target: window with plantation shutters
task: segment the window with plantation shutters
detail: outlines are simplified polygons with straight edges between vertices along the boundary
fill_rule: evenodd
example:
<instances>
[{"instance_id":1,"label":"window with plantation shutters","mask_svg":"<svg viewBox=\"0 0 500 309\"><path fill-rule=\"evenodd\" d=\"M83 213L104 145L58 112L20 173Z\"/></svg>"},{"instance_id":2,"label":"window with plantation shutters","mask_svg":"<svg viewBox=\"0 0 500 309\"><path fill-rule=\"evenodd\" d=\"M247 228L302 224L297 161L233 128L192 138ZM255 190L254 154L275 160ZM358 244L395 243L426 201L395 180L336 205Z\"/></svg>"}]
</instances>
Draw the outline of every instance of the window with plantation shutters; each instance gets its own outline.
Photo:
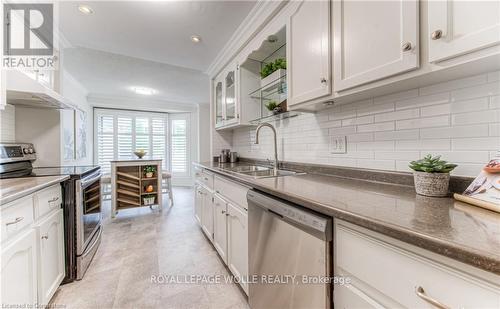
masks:
<instances>
[{"instance_id":1,"label":"window with plantation shutters","mask_svg":"<svg viewBox=\"0 0 500 309\"><path fill-rule=\"evenodd\" d=\"M186 176L189 175L188 137L188 121L187 117L175 117L176 119L171 119L171 159L172 173L178 175L182 175Z\"/></svg>"},{"instance_id":2,"label":"window with plantation shutters","mask_svg":"<svg viewBox=\"0 0 500 309\"><path fill-rule=\"evenodd\" d=\"M164 113L150 113L134 111L103 109L95 109L95 122L96 126L95 135L95 152L96 163L102 167L103 173L110 173L110 160L128 159L134 156L133 152L137 150L141 149L147 152L146 158L162 159L163 168L170 171L170 166L168 142L169 138L168 131L168 114Z\"/></svg>"}]
</instances>

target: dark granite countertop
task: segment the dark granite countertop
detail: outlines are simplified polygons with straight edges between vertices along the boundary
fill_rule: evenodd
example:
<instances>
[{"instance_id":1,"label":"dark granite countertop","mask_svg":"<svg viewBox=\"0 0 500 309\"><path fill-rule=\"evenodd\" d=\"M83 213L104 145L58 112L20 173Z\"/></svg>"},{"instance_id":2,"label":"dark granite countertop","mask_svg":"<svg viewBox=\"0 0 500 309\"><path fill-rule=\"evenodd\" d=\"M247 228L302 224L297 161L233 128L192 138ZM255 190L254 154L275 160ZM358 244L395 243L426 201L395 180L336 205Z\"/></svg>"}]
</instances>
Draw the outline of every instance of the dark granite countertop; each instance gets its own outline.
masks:
<instances>
[{"instance_id":1,"label":"dark granite countertop","mask_svg":"<svg viewBox=\"0 0 500 309\"><path fill-rule=\"evenodd\" d=\"M305 207L358 225L482 269L500 275L500 214L448 198L432 198L416 195L413 187L352 179L327 175L310 174L271 178L256 179L224 171L218 163L207 162L195 164L231 178L254 188Z\"/></svg>"}]
</instances>

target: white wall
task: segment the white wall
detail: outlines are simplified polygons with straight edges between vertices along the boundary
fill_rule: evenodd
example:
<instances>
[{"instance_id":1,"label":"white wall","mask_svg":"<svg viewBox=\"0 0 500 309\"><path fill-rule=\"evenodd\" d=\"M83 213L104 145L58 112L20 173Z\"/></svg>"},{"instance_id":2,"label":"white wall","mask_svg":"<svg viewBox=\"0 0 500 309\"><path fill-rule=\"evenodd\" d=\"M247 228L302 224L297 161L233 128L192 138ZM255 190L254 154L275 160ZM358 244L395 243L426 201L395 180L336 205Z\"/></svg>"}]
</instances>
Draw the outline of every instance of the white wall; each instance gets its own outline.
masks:
<instances>
[{"instance_id":1,"label":"white wall","mask_svg":"<svg viewBox=\"0 0 500 309\"><path fill-rule=\"evenodd\" d=\"M313 114L303 114L297 117L273 123L278 129L279 159L289 161L388 170L408 171L408 162L420 158L428 153L440 154L446 159L460 165L453 174L460 175L476 176L484 165L500 148L500 72L480 75L362 101L336 107ZM268 158L272 159L272 136L270 130L263 128L260 145L255 145L255 128L241 128L233 131L232 142L232 149L239 152L241 156L261 159ZM347 136L347 154L332 154L330 150L330 138L337 135ZM223 143L215 133L213 145L214 153Z\"/></svg>"},{"instance_id":2,"label":"white wall","mask_svg":"<svg viewBox=\"0 0 500 309\"><path fill-rule=\"evenodd\" d=\"M198 160L201 162L206 162L211 160L210 143L210 104L205 104L203 105L199 105L198 112L198 129L199 135L198 133L199 156Z\"/></svg>"},{"instance_id":3,"label":"white wall","mask_svg":"<svg viewBox=\"0 0 500 309\"><path fill-rule=\"evenodd\" d=\"M71 160L62 160L61 165L91 165L93 161L93 111L91 106L87 101L88 92L73 76L66 71L61 71L61 78L60 89L61 95L70 100L72 104L87 114L87 121L86 125L87 133L86 137L87 156L83 158ZM61 113L61 124L69 123L63 120L64 117L72 117L72 113ZM60 144L61 158L64 158L63 153L63 145ZM63 140L63 131L64 129L61 125L61 140ZM70 121L68 122L74 125L74 121Z\"/></svg>"},{"instance_id":4,"label":"white wall","mask_svg":"<svg viewBox=\"0 0 500 309\"><path fill-rule=\"evenodd\" d=\"M15 142L15 107L11 105L7 104L3 110L0 110L0 142Z\"/></svg>"}]
</instances>

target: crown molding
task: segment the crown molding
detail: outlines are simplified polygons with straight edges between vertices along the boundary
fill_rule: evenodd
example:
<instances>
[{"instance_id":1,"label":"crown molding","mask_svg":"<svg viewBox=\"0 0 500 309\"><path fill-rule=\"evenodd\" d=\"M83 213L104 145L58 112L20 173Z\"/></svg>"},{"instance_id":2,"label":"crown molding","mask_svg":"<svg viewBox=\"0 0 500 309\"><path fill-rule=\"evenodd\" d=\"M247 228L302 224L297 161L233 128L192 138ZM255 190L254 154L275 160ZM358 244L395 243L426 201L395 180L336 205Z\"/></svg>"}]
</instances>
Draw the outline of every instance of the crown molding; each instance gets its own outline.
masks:
<instances>
[{"instance_id":1,"label":"crown molding","mask_svg":"<svg viewBox=\"0 0 500 309\"><path fill-rule=\"evenodd\" d=\"M214 60L209 66L205 72L210 78L214 78L246 45L276 14L289 0L282 0L278 1L268 0L259 0L246 17L217 55Z\"/></svg>"},{"instance_id":2,"label":"crown molding","mask_svg":"<svg viewBox=\"0 0 500 309\"><path fill-rule=\"evenodd\" d=\"M196 112L198 109L198 104L194 103L187 103L175 102L151 98L137 98L125 96L117 96L91 93L87 97L87 101L91 106L96 107L124 109L129 109L145 111L170 112Z\"/></svg>"}]
</instances>

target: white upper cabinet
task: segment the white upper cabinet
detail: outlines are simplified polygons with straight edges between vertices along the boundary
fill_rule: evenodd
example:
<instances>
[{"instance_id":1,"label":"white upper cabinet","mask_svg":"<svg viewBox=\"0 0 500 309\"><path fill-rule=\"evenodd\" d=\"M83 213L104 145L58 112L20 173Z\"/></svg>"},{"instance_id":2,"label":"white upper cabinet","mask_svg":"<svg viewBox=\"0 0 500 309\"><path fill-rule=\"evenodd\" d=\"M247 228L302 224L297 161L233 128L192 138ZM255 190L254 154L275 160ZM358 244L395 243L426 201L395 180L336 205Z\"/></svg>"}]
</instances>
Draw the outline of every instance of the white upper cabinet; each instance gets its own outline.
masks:
<instances>
[{"instance_id":1,"label":"white upper cabinet","mask_svg":"<svg viewBox=\"0 0 500 309\"><path fill-rule=\"evenodd\" d=\"M288 63L288 68L287 72L288 76L289 89L288 100L290 106L322 97L331 94L330 59L331 59L330 46L330 1L312 1L304 0L300 4L295 12L291 14L289 19L287 43Z\"/></svg>"},{"instance_id":2,"label":"white upper cabinet","mask_svg":"<svg viewBox=\"0 0 500 309\"><path fill-rule=\"evenodd\" d=\"M334 79L333 86L335 91L340 91L418 68L419 64L419 42L418 38L419 28L419 12L417 0L382 1L368 1L340 0L333 2L334 59Z\"/></svg>"},{"instance_id":3,"label":"white upper cabinet","mask_svg":"<svg viewBox=\"0 0 500 309\"><path fill-rule=\"evenodd\" d=\"M237 113L236 80L236 68L233 64L225 74L224 81L224 124L226 125L231 124L237 122Z\"/></svg>"},{"instance_id":4,"label":"white upper cabinet","mask_svg":"<svg viewBox=\"0 0 500 309\"><path fill-rule=\"evenodd\" d=\"M214 82L215 86L214 93L214 97L215 104L214 108L215 120L215 126L218 127L223 126L223 80L221 79L216 79Z\"/></svg>"},{"instance_id":5,"label":"white upper cabinet","mask_svg":"<svg viewBox=\"0 0 500 309\"><path fill-rule=\"evenodd\" d=\"M464 1L450 0L448 1L429 1L428 6L428 19L429 31L428 35L429 47L429 62L435 62L461 55L480 49L499 44L500 42L500 1Z\"/></svg>"}]
</instances>

